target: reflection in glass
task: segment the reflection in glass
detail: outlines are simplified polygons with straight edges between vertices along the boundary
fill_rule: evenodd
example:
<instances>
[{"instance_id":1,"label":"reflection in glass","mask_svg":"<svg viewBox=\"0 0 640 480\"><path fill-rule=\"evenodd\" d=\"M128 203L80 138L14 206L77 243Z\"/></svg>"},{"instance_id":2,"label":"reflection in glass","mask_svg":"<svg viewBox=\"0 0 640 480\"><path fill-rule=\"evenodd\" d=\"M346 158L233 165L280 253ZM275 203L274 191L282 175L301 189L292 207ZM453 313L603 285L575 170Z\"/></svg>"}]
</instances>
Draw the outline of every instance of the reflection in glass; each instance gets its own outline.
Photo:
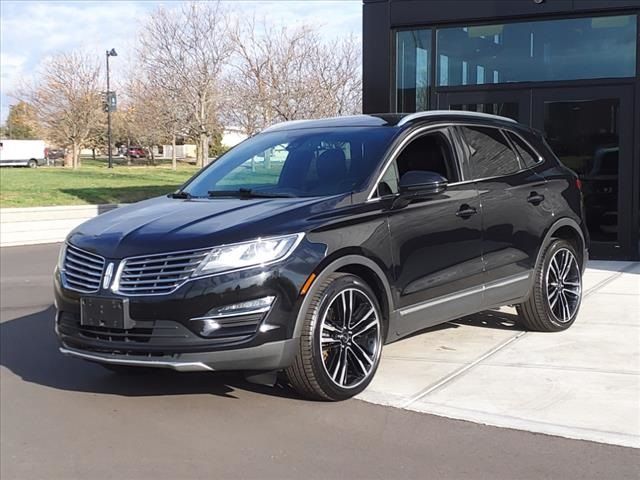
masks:
<instances>
[{"instance_id":1,"label":"reflection in glass","mask_svg":"<svg viewBox=\"0 0 640 480\"><path fill-rule=\"evenodd\" d=\"M619 111L620 103L618 99L598 99L594 100L555 102L545 102L545 132L547 140L555 153L566 166L577 172L582 181L585 204L587 225L592 241L616 241L618 230L618 204L619 142Z\"/></svg>"},{"instance_id":2,"label":"reflection in glass","mask_svg":"<svg viewBox=\"0 0 640 480\"><path fill-rule=\"evenodd\" d=\"M396 37L396 112L412 112L425 110L429 108L430 57L431 47L431 30L415 30L411 31L398 31Z\"/></svg>"},{"instance_id":3,"label":"reflection in glass","mask_svg":"<svg viewBox=\"0 0 640 480\"><path fill-rule=\"evenodd\" d=\"M450 105L450 110L458 110L479 112L502 116L514 119L514 120L518 121L519 111L518 103L514 102L501 102L499 103L489 103L467 104L458 104Z\"/></svg>"},{"instance_id":4,"label":"reflection in glass","mask_svg":"<svg viewBox=\"0 0 640 480\"><path fill-rule=\"evenodd\" d=\"M567 19L438 29L437 33L438 85L445 86L532 81L572 80L577 79L633 77L636 72L637 24L636 15Z\"/></svg>"},{"instance_id":5,"label":"reflection in glass","mask_svg":"<svg viewBox=\"0 0 640 480\"><path fill-rule=\"evenodd\" d=\"M482 127L460 127L471 153L470 162L474 178L477 179L485 179L498 176L510 175L519 171L521 167L517 158L507 140L499 129Z\"/></svg>"}]
</instances>

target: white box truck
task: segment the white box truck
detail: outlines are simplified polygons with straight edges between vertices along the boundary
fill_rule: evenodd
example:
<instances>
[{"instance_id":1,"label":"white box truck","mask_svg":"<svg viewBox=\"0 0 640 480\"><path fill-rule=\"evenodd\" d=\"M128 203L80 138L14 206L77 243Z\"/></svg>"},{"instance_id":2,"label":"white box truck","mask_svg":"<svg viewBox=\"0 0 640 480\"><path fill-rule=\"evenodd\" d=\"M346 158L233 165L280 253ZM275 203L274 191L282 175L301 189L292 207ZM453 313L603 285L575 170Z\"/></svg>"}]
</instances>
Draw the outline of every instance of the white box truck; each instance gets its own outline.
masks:
<instances>
[{"instance_id":1,"label":"white box truck","mask_svg":"<svg viewBox=\"0 0 640 480\"><path fill-rule=\"evenodd\" d=\"M0 167L9 166L27 166L31 168L35 168L46 163L45 154L45 142L42 140L20 140L0 139Z\"/></svg>"}]
</instances>

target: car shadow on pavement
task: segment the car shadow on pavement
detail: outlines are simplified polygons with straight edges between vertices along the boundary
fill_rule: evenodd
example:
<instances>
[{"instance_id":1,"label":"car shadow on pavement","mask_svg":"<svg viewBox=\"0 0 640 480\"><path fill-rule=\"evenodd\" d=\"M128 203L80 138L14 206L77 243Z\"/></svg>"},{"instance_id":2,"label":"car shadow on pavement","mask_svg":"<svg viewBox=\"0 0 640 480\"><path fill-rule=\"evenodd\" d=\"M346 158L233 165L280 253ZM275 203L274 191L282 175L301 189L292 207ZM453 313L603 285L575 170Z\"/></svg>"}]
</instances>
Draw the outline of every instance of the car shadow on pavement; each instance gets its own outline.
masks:
<instances>
[{"instance_id":1,"label":"car shadow on pavement","mask_svg":"<svg viewBox=\"0 0 640 480\"><path fill-rule=\"evenodd\" d=\"M518 318L516 314L497 310L487 310L475 314L434 326L419 330L401 339L401 341L420 335L443 330L459 328L461 326L465 326L503 330L520 331L524 329L517 321Z\"/></svg>"},{"instance_id":2,"label":"car shadow on pavement","mask_svg":"<svg viewBox=\"0 0 640 480\"><path fill-rule=\"evenodd\" d=\"M485 328L505 330L521 331L525 328L519 323L517 314L506 312L499 310L487 310L449 322L447 323L456 326L462 325Z\"/></svg>"},{"instance_id":3,"label":"car shadow on pavement","mask_svg":"<svg viewBox=\"0 0 640 480\"><path fill-rule=\"evenodd\" d=\"M62 390L130 396L150 396L196 394L208 394L235 399L234 391L240 390L293 399L300 399L299 395L283 381L272 387L255 384L246 381L242 372L177 372L161 369L156 370L148 369L141 375L121 376L107 370L98 364L64 356L58 350L58 341L53 330L54 306L42 311L0 323L0 364L27 382ZM498 329L519 330L515 315L500 311L487 311L416 332L410 336L424 334L442 329L457 328L462 325Z\"/></svg>"},{"instance_id":4,"label":"car shadow on pavement","mask_svg":"<svg viewBox=\"0 0 640 480\"><path fill-rule=\"evenodd\" d=\"M27 382L62 390L129 396L148 396L198 394L208 394L230 398L236 398L233 393L237 389L290 398L300 398L291 388L278 384L275 388L248 383L242 374L235 372L177 372L163 369L147 370L141 375L118 375L97 364L65 356L58 351L58 341L53 330L54 307L50 306L45 310L0 323L0 364Z\"/></svg>"}]
</instances>

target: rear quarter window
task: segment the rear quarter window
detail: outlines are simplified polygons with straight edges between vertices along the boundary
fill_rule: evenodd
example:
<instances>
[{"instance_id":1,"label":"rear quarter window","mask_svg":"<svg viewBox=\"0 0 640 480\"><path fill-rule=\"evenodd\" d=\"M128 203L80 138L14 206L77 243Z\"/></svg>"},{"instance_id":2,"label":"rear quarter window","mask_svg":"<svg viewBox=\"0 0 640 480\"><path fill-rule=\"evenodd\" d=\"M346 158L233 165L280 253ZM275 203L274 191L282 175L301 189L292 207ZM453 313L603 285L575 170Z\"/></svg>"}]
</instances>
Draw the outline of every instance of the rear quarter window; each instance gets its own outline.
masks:
<instances>
[{"instance_id":1,"label":"rear quarter window","mask_svg":"<svg viewBox=\"0 0 640 480\"><path fill-rule=\"evenodd\" d=\"M518 135L511 132L504 132L508 135L516 149L519 156L525 167L531 168L541 162L539 155Z\"/></svg>"}]
</instances>

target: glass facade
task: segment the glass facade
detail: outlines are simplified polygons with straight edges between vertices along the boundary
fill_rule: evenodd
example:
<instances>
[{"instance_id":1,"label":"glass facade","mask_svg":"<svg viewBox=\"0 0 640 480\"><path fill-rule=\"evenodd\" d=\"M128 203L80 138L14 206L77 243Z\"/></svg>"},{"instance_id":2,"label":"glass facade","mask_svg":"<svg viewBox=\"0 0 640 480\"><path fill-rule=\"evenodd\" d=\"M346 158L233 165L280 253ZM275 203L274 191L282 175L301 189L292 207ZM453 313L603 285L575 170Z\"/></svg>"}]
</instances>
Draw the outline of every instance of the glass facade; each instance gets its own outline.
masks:
<instances>
[{"instance_id":1,"label":"glass facade","mask_svg":"<svg viewBox=\"0 0 640 480\"><path fill-rule=\"evenodd\" d=\"M437 29L437 80L439 86L477 85L516 82L551 81L608 78L633 77L636 73L637 20L635 15L566 19Z\"/></svg>"},{"instance_id":2,"label":"glass facade","mask_svg":"<svg viewBox=\"0 0 640 480\"><path fill-rule=\"evenodd\" d=\"M587 225L592 241L616 241L618 237L618 210L620 131L619 117L620 103L618 98L575 101L544 102L544 130L548 141L553 150L563 163L579 175L582 181Z\"/></svg>"},{"instance_id":3,"label":"glass facade","mask_svg":"<svg viewBox=\"0 0 640 480\"><path fill-rule=\"evenodd\" d=\"M457 110L478 112L491 114L511 118L517 121L519 120L519 105L515 102L500 102L500 103L454 104L450 105L449 110Z\"/></svg>"},{"instance_id":4,"label":"glass facade","mask_svg":"<svg viewBox=\"0 0 640 480\"><path fill-rule=\"evenodd\" d=\"M431 29L403 31L397 32L396 41L396 112L411 112L423 110L427 110L429 106L429 92L431 68Z\"/></svg>"},{"instance_id":5,"label":"glass facade","mask_svg":"<svg viewBox=\"0 0 640 480\"><path fill-rule=\"evenodd\" d=\"M436 29L436 65L431 65L432 29L402 30L395 33L395 111L410 112L428 109L432 69L436 68L435 79L437 86L466 86L520 82L553 81L635 77L636 73L636 52L638 42L637 15L608 16L509 23Z\"/></svg>"}]
</instances>

